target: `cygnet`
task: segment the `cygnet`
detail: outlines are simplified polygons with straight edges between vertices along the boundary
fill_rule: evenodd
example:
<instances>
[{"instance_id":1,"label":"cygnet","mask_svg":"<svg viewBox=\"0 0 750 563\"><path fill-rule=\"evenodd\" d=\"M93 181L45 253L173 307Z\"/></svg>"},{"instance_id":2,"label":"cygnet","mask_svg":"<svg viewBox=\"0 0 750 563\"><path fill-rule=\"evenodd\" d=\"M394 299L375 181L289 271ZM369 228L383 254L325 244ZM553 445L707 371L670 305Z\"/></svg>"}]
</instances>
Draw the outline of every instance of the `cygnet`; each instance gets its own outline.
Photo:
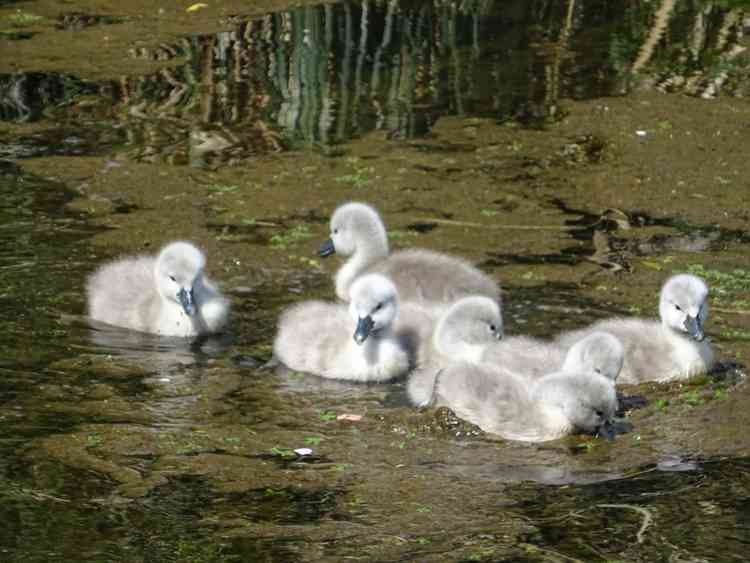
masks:
<instances>
[{"instance_id":1,"label":"cygnet","mask_svg":"<svg viewBox=\"0 0 750 563\"><path fill-rule=\"evenodd\" d=\"M557 342L566 348L593 331L605 331L617 337L624 347L624 362L618 378L618 383L635 384L645 381L665 382L687 378L710 370L714 361L713 351L704 334L704 324L708 315L708 288L704 281L694 275L681 274L668 278L661 291L659 307L661 322L644 319L613 319L597 322L588 328L565 333L558 337Z\"/></svg>"},{"instance_id":2,"label":"cygnet","mask_svg":"<svg viewBox=\"0 0 750 563\"><path fill-rule=\"evenodd\" d=\"M278 332L274 344L274 356L291 370L319 375L323 377L364 382L381 382L390 380L406 374L413 365L413 352L394 330L393 325L399 310L397 290L390 280L380 274L371 274L358 278L349 290L349 306L319 301L308 301L290 307L280 316Z\"/></svg>"},{"instance_id":3,"label":"cygnet","mask_svg":"<svg viewBox=\"0 0 750 563\"><path fill-rule=\"evenodd\" d=\"M336 274L335 283L337 296L346 302L352 282L365 273L376 272L387 276L396 284L402 302L427 302L447 306L458 298L470 295L482 295L495 300L500 300L499 286L495 281L465 260L444 254L422 249L409 249L390 254L387 234L382 219L374 208L363 203L351 202L339 207L333 214L330 224L330 238L321 247L319 254L323 257L336 253L349 258Z\"/></svg>"},{"instance_id":4,"label":"cygnet","mask_svg":"<svg viewBox=\"0 0 750 563\"><path fill-rule=\"evenodd\" d=\"M464 363L452 364L441 372L437 378L435 392L436 406L449 406L459 417L477 425L485 431L513 440L535 442L551 440L576 432L599 434L611 437L613 433L613 419L618 405L614 382L607 377L579 366L547 375L536 380L483 364Z\"/></svg>"},{"instance_id":5,"label":"cygnet","mask_svg":"<svg viewBox=\"0 0 750 563\"><path fill-rule=\"evenodd\" d=\"M168 336L188 337L219 332L228 323L229 303L204 275L205 255L190 242L178 241L164 246L157 256L142 256L128 257L105 264L88 278L87 291L89 316L94 320L138 331Z\"/></svg>"},{"instance_id":6,"label":"cygnet","mask_svg":"<svg viewBox=\"0 0 750 563\"><path fill-rule=\"evenodd\" d=\"M470 296L458 300L440 317L428 342L429 346L423 353L417 368L410 376L407 386L407 392L412 403L420 407L429 405L432 400L436 377L440 370L454 362L460 361L475 363L479 361L485 349L503 337L502 315L497 301L481 296Z\"/></svg>"}]
</instances>

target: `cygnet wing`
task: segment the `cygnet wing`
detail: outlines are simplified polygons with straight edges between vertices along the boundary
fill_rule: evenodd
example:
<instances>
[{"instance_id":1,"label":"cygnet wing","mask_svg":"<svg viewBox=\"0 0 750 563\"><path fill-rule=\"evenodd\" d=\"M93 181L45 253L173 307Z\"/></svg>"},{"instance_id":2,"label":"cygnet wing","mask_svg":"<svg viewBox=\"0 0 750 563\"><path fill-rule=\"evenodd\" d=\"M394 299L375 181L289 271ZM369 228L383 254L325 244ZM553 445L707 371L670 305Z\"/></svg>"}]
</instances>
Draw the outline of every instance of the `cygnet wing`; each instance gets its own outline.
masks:
<instances>
[{"instance_id":1,"label":"cygnet wing","mask_svg":"<svg viewBox=\"0 0 750 563\"><path fill-rule=\"evenodd\" d=\"M456 363L444 370L438 375L435 391L438 405L448 406L461 418L477 425L484 430L507 437L513 437L527 431L528 421L529 393L528 382L510 372L464 363Z\"/></svg>"},{"instance_id":2,"label":"cygnet wing","mask_svg":"<svg viewBox=\"0 0 750 563\"><path fill-rule=\"evenodd\" d=\"M311 373L324 373L334 364L336 356L353 339L354 327L345 306L319 301L308 301L293 306L283 312L279 320L279 328L274 344L274 352L277 358L288 367L294 370Z\"/></svg>"},{"instance_id":3,"label":"cygnet wing","mask_svg":"<svg viewBox=\"0 0 750 563\"><path fill-rule=\"evenodd\" d=\"M154 258L146 256L126 258L104 265L90 276L87 286L89 314L93 319L115 325L144 330L146 326L153 307L159 298L154 279Z\"/></svg>"}]
</instances>

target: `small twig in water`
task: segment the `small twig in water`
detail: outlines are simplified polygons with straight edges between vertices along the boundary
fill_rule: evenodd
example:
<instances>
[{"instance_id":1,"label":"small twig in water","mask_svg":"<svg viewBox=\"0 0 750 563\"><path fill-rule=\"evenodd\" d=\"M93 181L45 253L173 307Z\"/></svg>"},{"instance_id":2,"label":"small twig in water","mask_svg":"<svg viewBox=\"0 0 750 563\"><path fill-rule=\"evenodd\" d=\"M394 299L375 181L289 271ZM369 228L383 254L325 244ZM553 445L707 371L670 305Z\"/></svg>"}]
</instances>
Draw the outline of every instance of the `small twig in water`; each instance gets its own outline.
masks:
<instances>
[{"instance_id":1,"label":"small twig in water","mask_svg":"<svg viewBox=\"0 0 750 563\"><path fill-rule=\"evenodd\" d=\"M623 508L633 510L643 515L643 521L636 535L637 541L641 545L644 540L644 534L646 530L652 523L653 519L650 513L647 509L635 505L623 504L598 504L597 507L606 508Z\"/></svg>"}]
</instances>

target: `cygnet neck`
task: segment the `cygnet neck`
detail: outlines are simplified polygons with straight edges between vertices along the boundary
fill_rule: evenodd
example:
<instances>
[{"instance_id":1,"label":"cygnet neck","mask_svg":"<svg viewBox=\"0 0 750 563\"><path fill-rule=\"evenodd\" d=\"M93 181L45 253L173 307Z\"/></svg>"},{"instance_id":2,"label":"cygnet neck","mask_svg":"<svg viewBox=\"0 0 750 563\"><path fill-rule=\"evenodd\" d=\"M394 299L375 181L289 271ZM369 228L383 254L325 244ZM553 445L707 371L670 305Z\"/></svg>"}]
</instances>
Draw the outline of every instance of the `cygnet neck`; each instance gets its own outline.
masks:
<instances>
[{"instance_id":1,"label":"cygnet neck","mask_svg":"<svg viewBox=\"0 0 750 563\"><path fill-rule=\"evenodd\" d=\"M381 225L382 236L360 237L357 241L356 247L354 252L343 266L339 270L336 276L336 290L337 296L343 300L348 300L350 286L359 275L373 264L388 257L389 251L387 237L384 230Z\"/></svg>"}]
</instances>

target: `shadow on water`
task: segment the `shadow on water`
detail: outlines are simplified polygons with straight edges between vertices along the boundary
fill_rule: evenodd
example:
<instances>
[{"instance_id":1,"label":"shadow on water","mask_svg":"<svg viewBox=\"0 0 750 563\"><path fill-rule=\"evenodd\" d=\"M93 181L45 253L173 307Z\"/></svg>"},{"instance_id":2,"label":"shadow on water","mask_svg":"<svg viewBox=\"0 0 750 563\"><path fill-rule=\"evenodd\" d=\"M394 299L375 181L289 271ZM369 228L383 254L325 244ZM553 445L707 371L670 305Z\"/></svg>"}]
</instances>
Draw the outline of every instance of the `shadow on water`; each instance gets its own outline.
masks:
<instances>
[{"instance_id":1,"label":"shadow on water","mask_svg":"<svg viewBox=\"0 0 750 563\"><path fill-rule=\"evenodd\" d=\"M668 560L670 554L702 560L711 560L740 549L748 532L746 505L747 479L736 480L737 473L747 471L747 459L725 461L679 461L654 467L644 467L633 477L610 483L601 483L571 488L534 488L534 496L522 504L532 521L544 522L538 533L541 544L585 560L605 557L593 546L607 544L607 553L618 553L625 560L635 557L643 544L652 546L652 560ZM671 521L670 529L666 533L653 531L657 521ZM710 536L721 539L723 555L719 555L711 541L707 541ZM734 484L731 491L722 486L722 481L727 478ZM705 526L707 520L711 520L710 533Z\"/></svg>"},{"instance_id":2,"label":"shadow on water","mask_svg":"<svg viewBox=\"0 0 750 563\"><path fill-rule=\"evenodd\" d=\"M607 209L598 213L588 210L570 207L561 199L555 198L549 203L566 216L573 215L575 219L565 219L564 224L570 227L564 235L573 244L561 248L557 253L520 254L489 252L486 259L481 262L481 266L489 268L507 265L575 265L588 261L616 271L623 269L629 270L632 258L658 256L673 252L713 252L720 251L731 243L747 244L750 240L750 234L745 230L723 228L715 224L711 225L692 224L678 217L654 217L641 210L631 210ZM666 228L674 233L655 232Z\"/></svg>"}]
</instances>

